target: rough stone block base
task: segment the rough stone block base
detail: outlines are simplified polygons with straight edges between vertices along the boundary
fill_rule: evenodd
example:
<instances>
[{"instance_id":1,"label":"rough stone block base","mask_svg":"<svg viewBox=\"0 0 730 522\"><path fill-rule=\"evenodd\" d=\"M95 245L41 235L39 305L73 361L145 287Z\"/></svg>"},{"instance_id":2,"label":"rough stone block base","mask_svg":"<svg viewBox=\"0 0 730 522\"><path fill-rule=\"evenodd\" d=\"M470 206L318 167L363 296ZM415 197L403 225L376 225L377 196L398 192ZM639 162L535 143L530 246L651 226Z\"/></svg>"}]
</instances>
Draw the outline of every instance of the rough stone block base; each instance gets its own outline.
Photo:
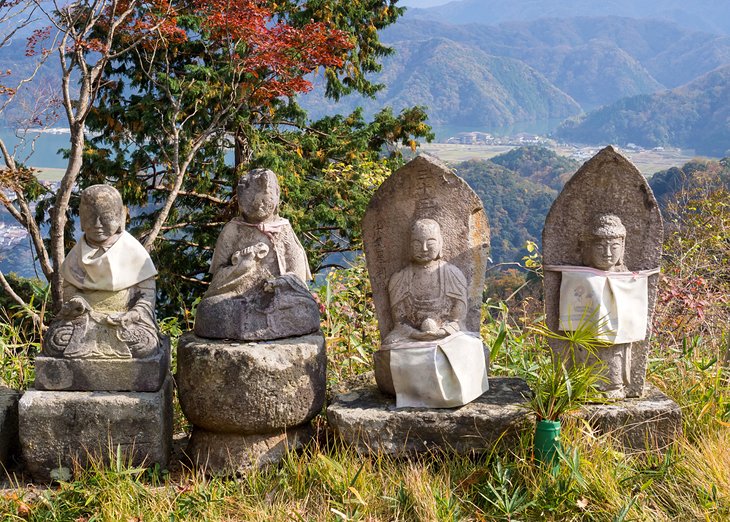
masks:
<instances>
[{"instance_id":1,"label":"rough stone block base","mask_svg":"<svg viewBox=\"0 0 730 522\"><path fill-rule=\"evenodd\" d=\"M178 345L177 378L178 394L182 410L193 425L211 432L222 433L257 434L278 432L286 428L301 425L319 413L324 405L326 393L326 351L324 336L319 333L306 336L258 342L204 339L189 333L182 336Z\"/></svg>"},{"instance_id":2,"label":"rough stone block base","mask_svg":"<svg viewBox=\"0 0 730 522\"><path fill-rule=\"evenodd\" d=\"M478 453L490 450L498 443L514 444L523 431L534 429L534 416L526 409L520 406L531 393L526 383L521 378L495 377L489 378L489 390L478 399L462 407L450 409L395 408L395 398L380 393L371 374L354 382L348 391L336 395L327 409L327 419L342 439L362 454L379 453L401 456L422 451L445 450L463 454Z\"/></svg>"},{"instance_id":3,"label":"rough stone block base","mask_svg":"<svg viewBox=\"0 0 730 522\"><path fill-rule=\"evenodd\" d=\"M117 447L121 447L126 462L134 466L159 464L163 468L167 466L172 440L172 380L168 377L161 389L156 392L110 392L48 391L30 390L25 393L19 403L19 431L22 454L26 469L33 478L43 481L69 479L75 463L87 467L90 457L101 459L104 464L116 458Z\"/></svg>"},{"instance_id":4,"label":"rough stone block base","mask_svg":"<svg viewBox=\"0 0 730 522\"><path fill-rule=\"evenodd\" d=\"M33 386L37 390L92 391L127 391L154 392L160 389L169 372L170 364L170 353L169 338L162 338L163 347L153 356L143 359L79 359L38 356L35 360L36 378Z\"/></svg>"},{"instance_id":5,"label":"rough stone block base","mask_svg":"<svg viewBox=\"0 0 730 522\"><path fill-rule=\"evenodd\" d=\"M0 466L7 467L9 457L18 450L18 402L21 394L17 391L3 386L0 386Z\"/></svg>"},{"instance_id":6,"label":"rough stone block base","mask_svg":"<svg viewBox=\"0 0 730 522\"><path fill-rule=\"evenodd\" d=\"M608 404L589 404L571 415L586 420L598 434L612 437L628 453L663 451L682 435L682 419L680 407L672 400L653 386L647 385L642 398L630 398Z\"/></svg>"},{"instance_id":7,"label":"rough stone block base","mask_svg":"<svg viewBox=\"0 0 730 522\"><path fill-rule=\"evenodd\" d=\"M258 435L245 435L230 433L214 433L195 427L185 453L195 467L212 475L230 475L244 472L249 469L277 463L290 451L297 450L313 438L313 429L308 422L305 425L274 433Z\"/></svg>"}]
</instances>

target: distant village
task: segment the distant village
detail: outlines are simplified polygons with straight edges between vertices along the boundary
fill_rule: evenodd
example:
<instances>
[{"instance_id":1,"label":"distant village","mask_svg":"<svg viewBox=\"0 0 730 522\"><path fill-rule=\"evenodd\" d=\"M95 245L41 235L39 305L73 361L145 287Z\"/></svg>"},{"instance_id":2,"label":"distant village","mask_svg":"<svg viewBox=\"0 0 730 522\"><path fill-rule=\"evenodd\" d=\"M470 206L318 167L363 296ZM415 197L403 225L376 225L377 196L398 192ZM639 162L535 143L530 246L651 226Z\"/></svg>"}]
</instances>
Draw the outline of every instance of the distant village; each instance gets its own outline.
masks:
<instances>
[{"instance_id":1,"label":"distant village","mask_svg":"<svg viewBox=\"0 0 730 522\"><path fill-rule=\"evenodd\" d=\"M511 146L515 147L528 146L541 146L549 148L560 148L566 152L565 156L578 161L586 161L595 155L599 150L594 146L586 146L568 143L558 143L554 139L544 136L528 133L519 133L507 136L496 136L486 132L472 131L470 132L461 132L444 140L442 143L458 145L501 146ZM665 151L665 147L655 147L651 149L646 149L634 143L628 143L620 149L628 153L637 153L652 150L658 152Z\"/></svg>"},{"instance_id":2,"label":"distant village","mask_svg":"<svg viewBox=\"0 0 730 522\"><path fill-rule=\"evenodd\" d=\"M554 141L546 137L528 133L520 133L509 136L495 136L489 133L483 132L473 131L471 132L461 132L445 140L445 143L451 144L474 145L512 145L517 146L540 145L547 145Z\"/></svg>"}]
</instances>

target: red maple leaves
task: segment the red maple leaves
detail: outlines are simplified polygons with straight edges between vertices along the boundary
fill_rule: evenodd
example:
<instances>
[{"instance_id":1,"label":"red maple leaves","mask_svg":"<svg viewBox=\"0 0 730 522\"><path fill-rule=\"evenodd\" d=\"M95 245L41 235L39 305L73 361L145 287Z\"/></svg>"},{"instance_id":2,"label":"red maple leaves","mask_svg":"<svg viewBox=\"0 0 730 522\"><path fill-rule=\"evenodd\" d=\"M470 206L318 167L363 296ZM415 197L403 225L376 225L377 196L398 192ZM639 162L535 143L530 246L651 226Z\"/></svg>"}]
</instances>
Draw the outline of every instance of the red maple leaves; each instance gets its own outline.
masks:
<instances>
[{"instance_id":1,"label":"red maple leaves","mask_svg":"<svg viewBox=\"0 0 730 522\"><path fill-rule=\"evenodd\" d=\"M201 19L211 41L229 50L232 64L243 77L247 77L257 86L256 96L262 101L309 90L312 84L303 77L320 67L342 66L346 51L352 47L346 32L335 29L322 22L311 21L299 29L282 21L274 21L272 11L260 0L196 0L193 8Z\"/></svg>"}]
</instances>

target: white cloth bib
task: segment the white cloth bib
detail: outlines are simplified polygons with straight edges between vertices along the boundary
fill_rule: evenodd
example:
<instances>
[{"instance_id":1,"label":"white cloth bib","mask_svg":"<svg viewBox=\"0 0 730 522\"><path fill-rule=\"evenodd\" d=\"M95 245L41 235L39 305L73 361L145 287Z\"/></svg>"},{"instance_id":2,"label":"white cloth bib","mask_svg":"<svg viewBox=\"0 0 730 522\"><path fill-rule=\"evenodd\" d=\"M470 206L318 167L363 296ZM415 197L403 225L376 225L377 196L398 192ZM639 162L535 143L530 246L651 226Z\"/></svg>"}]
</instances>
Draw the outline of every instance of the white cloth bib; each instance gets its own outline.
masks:
<instances>
[{"instance_id":1,"label":"white cloth bib","mask_svg":"<svg viewBox=\"0 0 730 522\"><path fill-rule=\"evenodd\" d=\"M546 270L560 271L562 275L559 309L559 328L564 331L575 331L582 325L592 321L597 327L597 338L615 344L629 343L646 339L648 323L648 276L658 273L659 269L635 272L607 272L589 267L571 266L545 266Z\"/></svg>"},{"instance_id":2,"label":"white cloth bib","mask_svg":"<svg viewBox=\"0 0 730 522\"><path fill-rule=\"evenodd\" d=\"M149 255L143 246L131 235L124 231L116 242L107 249L92 246L87 243L84 235L71 250L62 264L62 274L64 279L79 289L88 290L118 291L128 288L157 275L157 271Z\"/></svg>"},{"instance_id":3,"label":"white cloth bib","mask_svg":"<svg viewBox=\"0 0 730 522\"><path fill-rule=\"evenodd\" d=\"M440 340L429 342L406 342L394 344L390 350L390 366L396 397L396 408L409 407L446 408L461 406L474 400L488 390L487 370L482 342L479 338L464 332L458 332Z\"/></svg>"}]
</instances>

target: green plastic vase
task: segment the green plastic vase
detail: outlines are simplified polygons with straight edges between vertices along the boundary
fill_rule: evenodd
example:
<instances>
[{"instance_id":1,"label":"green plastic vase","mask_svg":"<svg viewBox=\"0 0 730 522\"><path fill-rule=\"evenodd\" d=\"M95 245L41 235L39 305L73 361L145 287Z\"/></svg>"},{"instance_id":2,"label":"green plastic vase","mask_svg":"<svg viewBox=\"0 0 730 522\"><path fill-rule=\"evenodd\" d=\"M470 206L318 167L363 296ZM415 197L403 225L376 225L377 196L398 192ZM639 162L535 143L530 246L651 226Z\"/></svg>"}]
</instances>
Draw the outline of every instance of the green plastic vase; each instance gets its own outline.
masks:
<instances>
[{"instance_id":1,"label":"green plastic vase","mask_svg":"<svg viewBox=\"0 0 730 522\"><path fill-rule=\"evenodd\" d=\"M536 423L536 428L534 442L534 452L536 460L543 463L552 463L556 455L557 449L560 445L560 432L561 426L560 421L541 420Z\"/></svg>"}]
</instances>

